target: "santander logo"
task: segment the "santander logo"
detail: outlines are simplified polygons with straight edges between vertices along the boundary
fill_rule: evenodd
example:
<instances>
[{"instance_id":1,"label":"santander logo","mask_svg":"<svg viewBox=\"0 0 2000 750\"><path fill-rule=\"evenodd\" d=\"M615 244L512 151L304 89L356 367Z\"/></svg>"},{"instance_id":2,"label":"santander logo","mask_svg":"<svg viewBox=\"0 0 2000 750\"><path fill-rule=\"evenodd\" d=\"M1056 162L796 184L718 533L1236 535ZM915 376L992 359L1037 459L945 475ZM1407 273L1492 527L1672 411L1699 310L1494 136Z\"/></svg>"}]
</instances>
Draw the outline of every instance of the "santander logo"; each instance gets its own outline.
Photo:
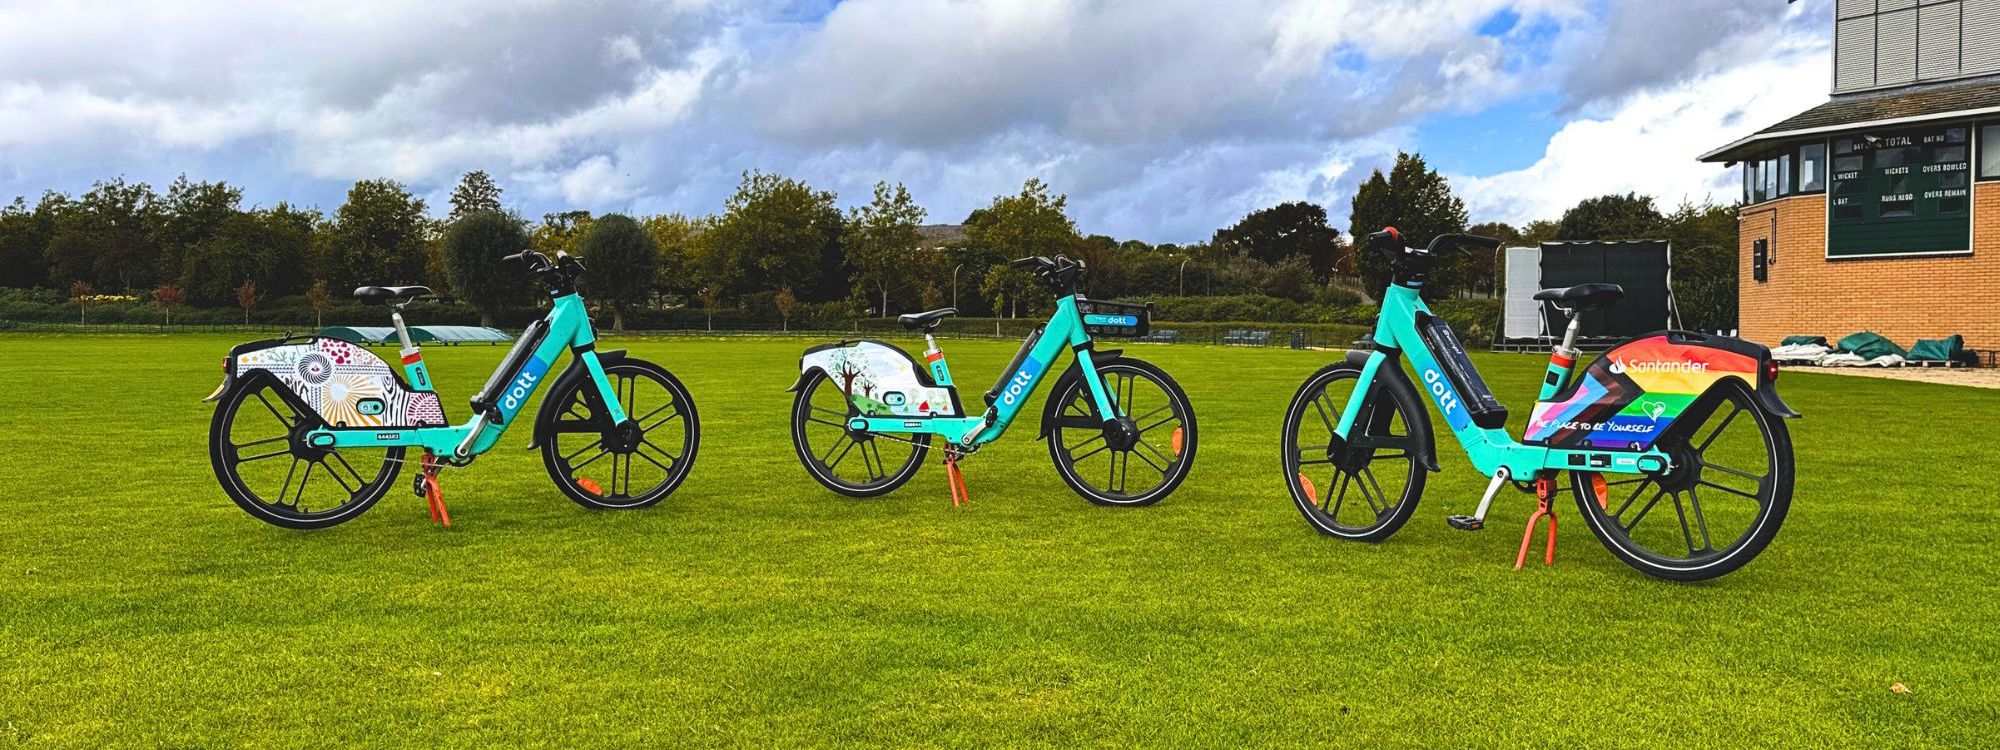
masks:
<instances>
[{"instance_id":1,"label":"santander logo","mask_svg":"<svg viewBox=\"0 0 2000 750\"><path fill-rule=\"evenodd\" d=\"M1609 367L1610 372L1617 374L1638 373L1676 373L1693 374L1706 372L1709 366L1707 362L1698 362L1687 360L1672 361L1662 360L1649 361L1613 359Z\"/></svg>"}]
</instances>

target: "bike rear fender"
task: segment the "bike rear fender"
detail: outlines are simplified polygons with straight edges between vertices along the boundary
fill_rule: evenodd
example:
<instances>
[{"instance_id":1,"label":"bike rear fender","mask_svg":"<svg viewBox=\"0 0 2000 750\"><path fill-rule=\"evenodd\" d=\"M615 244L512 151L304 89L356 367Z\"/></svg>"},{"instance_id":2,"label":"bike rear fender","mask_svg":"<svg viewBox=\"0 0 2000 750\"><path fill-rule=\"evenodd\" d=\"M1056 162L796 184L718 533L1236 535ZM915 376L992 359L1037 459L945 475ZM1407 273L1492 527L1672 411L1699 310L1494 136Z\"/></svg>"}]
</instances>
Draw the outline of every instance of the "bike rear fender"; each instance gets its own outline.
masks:
<instances>
[{"instance_id":1,"label":"bike rear fender","mask_svg":"<svg viewBox=\"0 0 2000 750\"><path fill-rule=\"evenodd\" d=\"M848 374L854 376L856 385L865 382L879 390L874 393L848 394L856 413L873 416L919 417L958 417L966 414L956 387L938 385L929 369L907 352L890 343L871 339L856 339L815 346L803 352L800 363L800 374L787 392L801 392L815 371L839 382L834 367L852 367ZM873 395L880 395L884 400L876 401Z\"/></svg>"},{"instance_id":2,"label":"bike rear fender","mask_svg":"<svg viewBox=\"0 0 2000 750\"><path fill-rule=\"evenodd\" d=\"M539 407L528 449L535 449L552 434L554 423L563 405L557 404L552 394L561 393L590 377L588 368L579 356L572 356L567 367L546 392ZM601 366L608 367L627 358L626 350L599 350L595 352ZM594 399L597 395L597 389L584 389L585 399Z\"/></svg>"},{"instance_id":3,"label":"bike rear fender","mask_svg":"<svg viewBox=\"0 0 2000 750\"><path fill-rule=\"evenodd\" d=\"M1403 369L1398 358L1393 355L1377 369L1375 384L1392 392L1395 398L1406 399L1418 405L1419 413L1424 415L1423 423L1409 425L1411 430L1422 432L1424 450L1418 457L1420 466L1431 472L1440 472L1441 468L1436 459L1437 451L1434 431L1430 428L1427 403ZM1345 363L1360 371L1374 352L1370 350L1349 350L1345 357Z\"/></svg>"},{"instance_id":4,"label":"bike rear fender","mask_svg":"<svg viewBox=\"0 0 2000 750\"><path fill-rule=\"evenodd\" d=\"M1644 450L1665 433L1685 409L1733 379L1751 393L1758 408L1781 419L1801 416L1780 398L1775 387L1776 368L1766 347L1736 338L1681 331L1662 331L1631 338L1606 351L1551 400L1538 403L1528 424L1524 442L1573 449Z\"/></svg>"}]
</instances>

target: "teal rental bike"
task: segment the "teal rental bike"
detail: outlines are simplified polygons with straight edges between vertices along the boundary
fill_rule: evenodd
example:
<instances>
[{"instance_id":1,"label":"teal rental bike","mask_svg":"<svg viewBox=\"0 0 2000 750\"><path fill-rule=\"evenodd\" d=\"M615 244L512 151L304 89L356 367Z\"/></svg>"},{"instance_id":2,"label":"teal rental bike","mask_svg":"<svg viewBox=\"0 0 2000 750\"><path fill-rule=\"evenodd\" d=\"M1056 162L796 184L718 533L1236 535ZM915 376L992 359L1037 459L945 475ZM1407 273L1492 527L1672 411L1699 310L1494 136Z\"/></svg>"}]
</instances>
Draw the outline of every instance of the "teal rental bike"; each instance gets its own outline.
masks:
<instances>
[{"instance_id":1,"label":"teal rental bike","mask_svg":"<svg viewBox=\"0 0 2000 750\"><path fill-rule=\"evenodd\" d=\"M968 498L958 462L1004 434L1066 349L1074 360L1055 380L1040 417L1039 432L1063 481L1086 500L1106 506L1145 506L1166 497L1185 479L1194 459L1197 442L1195 414L1180 386L1159 367L1112 350L1096 350L1093 336L1145 336L1150 324L1150 307L1085 299L1076 289L1083 264L1060 256L1017 259L1010 265L1028 271L1057 297L1052 319L1032 331L974 415L966 410L934 335L941 321L957 312L950 308L901 316L902 325L925 335L924 364L893 345L873 340L846 341L809 348L802 357L792 418L792 435L798 457L815 480L835 492L852 497L875 497L900 487L913 477L937 437L942 440L947 479L955 506Z\"/></svg>"},{"instance_id":2,"label":"teal rental bike","mask_svg":"<svg viewBox=\"0 0 2000 750\"><path fill-rule=\"evenodd\" d=\"M224 381L206 400L217 403L210 432L211 465L226 494L252 516L278 526L303 529L328 527L354 518L388 493L411 447L423 450L415 492L429 501L433 520L450 525L437 478L441 468L465 466L491 449L515 422L565 349L573 356L536 412L530 448L539 448L547 471L562 494L590 509L625 509L652 506L674 491L689 474L699 442L699 420L688 390L665 368L615 351L598 351L585 303L574 287L583 263L562 253L554 260L528 250L508 258L523 263L545 286L552 300L546 317L529 325L470 404L472 417L450 426L418 347L413 344L400 311L410 302L430 292L423 286L361 286L353 294L366 303L389 304L407 382L372 352L339 339L315 336L287 337L238 345L223 361Z\"/></svg>"},{"instance_id":3,"label":"teal rental bike","mask_svg":"<svg viewBox=\"0 0 2000 750\"><path fill-rule=\"evenodd\" d=\"M1676 331L1646 334L1617 344L1573 378L1581 316L1614 305L1624 294L1617 285L1595 283L1537 293L1570 319L1562 345L1553 352L1522 442L1504 430L1509 414L1493 397L1449 325L1432 313L1419 294L1439 252L1454 248L1498 248L1499 241L1466 235L1440 235L1424 249L1407 248L1393 227L1371 236L1371 247L1390 255L1392 275L1368 349L1355 351L1307 379L1288 406L1283 429L1283 471L1293 499L1308 522L1325 535L1370 542L1386 539L1407 522L1423 491L1427 473L1439 471L1432 422L1417 394L1425 392L1475 468L1491 480L1474 514L1447 519L1457 530L1478 531L1497 493L1505 485L1536 494L1538 507L1529 520L1516 561L1522 567L1541 519L1548 519L1545 565L1554 560L1556 478L1566 470L1579 510L1597 538L1620 560L1654 577L1686 581L1714 578L1745 565L1771 542L1789 510L1795 467L1785 420L1799 416L1776 393L1777 367L1766 348L1743 340ZM1414 381L1400 366L1403 359L1418 373Z\"/></svg>"}]
</instances>

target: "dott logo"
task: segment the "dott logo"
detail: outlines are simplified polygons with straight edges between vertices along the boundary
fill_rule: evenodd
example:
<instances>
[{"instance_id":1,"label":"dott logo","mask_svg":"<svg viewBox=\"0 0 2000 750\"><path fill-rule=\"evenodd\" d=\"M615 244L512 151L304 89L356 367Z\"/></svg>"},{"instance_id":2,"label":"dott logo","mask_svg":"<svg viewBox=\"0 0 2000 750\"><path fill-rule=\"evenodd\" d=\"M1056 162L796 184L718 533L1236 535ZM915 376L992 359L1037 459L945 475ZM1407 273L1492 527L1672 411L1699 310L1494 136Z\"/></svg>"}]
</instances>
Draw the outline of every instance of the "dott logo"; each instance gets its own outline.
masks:
<instances>
[{"instance_id":1,"label":"dott logo","mask_svg":"<svg viewBox=\"0 0 2000 750\"><path fill-rule=\"evenodd\" d=\"M532 360L515 379L503 396L502 405L508 413L518 410L533 390L540 378L546 371L548 365L540 360Z\"/></svg>"},{"instance_id":2,"label":"dott logo","mask_svg":"<svg viewBox=\"0 0 2000 750\"><path fill-rule=\"evenodd\" d=\"M1014 406L1023 395L1029 383L1033 382L1035 376L1042 368L1042 364L1030 358L1025 360L1021 368L1010 380L1007 386L1002 393L1000 401L1009 406Z\"/></svg>"},{"instance_id":3,"label":"dott logo","mask_svg":"<svg viewBox=\"0 0 2000 750\"><path fill-rule=\"evenodd\" d=\"M1426 369L1424 373L1424 380L1445 413L1449 417L1456 411L1459 405L1456 397L1437 370L1433 369Z\"/></svg>"}]
</instances>

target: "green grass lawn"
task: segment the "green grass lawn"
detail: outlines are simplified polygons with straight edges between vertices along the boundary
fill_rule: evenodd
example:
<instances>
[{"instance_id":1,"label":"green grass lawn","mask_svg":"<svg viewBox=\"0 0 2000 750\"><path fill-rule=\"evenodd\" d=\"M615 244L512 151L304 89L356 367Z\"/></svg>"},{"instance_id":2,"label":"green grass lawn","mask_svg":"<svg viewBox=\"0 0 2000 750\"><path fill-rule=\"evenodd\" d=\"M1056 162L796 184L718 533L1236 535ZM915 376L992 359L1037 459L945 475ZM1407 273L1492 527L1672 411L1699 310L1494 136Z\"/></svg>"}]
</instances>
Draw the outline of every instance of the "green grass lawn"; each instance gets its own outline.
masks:
<instances>
[{"instance_id":1,"label":"green grass lawn","mask_svg":"<svg viewBox=\"0 0 2000 750\"><path fill-rule=\"evenodd\" d=\"M955 511L935 464L900 491L873 501L846 500L813 484L792 454L786 423L801 338L607 340L676 371L697 397L705 438L691 479L655 509L591 513L558 495L521 430L470 469L445 474L454 529L434 527L404 478L384 501L358 520L324 532L289 532L252 520L217 489L205 454L210 392L230 336L0 336L0 747L468 747L1185 746L1989 747L2000 710L1999 450L1989 438L2000 392L1788 371L1780 388L1806 418L1791 423L1800 468L1792 512L1773 546L1743 571L1701 586L1660 583L1623 566L1597 544L1568 503L1557 566L1510 569L1531 498L1504 495L1482 534L1449 530L1444 515L1470 512L1484 483L1450 442L1414 520L1390 541L1372 547L1314 535L1289 502L1276 466L1281 413L1298 384L1331 353L1132 345L1181 381L1198 411L1202 446L1187 484L1151 509L1095 508L1062 486L1032 429L1018 429L964 464L973 503ZM504 350L476 345L426 351L454 419ZM1480 354L1487 378L1522 423L1545 359ZM974 403L1014 350L1010 342L949 340L944 346Z\"/></svg>"}]
</instances>

